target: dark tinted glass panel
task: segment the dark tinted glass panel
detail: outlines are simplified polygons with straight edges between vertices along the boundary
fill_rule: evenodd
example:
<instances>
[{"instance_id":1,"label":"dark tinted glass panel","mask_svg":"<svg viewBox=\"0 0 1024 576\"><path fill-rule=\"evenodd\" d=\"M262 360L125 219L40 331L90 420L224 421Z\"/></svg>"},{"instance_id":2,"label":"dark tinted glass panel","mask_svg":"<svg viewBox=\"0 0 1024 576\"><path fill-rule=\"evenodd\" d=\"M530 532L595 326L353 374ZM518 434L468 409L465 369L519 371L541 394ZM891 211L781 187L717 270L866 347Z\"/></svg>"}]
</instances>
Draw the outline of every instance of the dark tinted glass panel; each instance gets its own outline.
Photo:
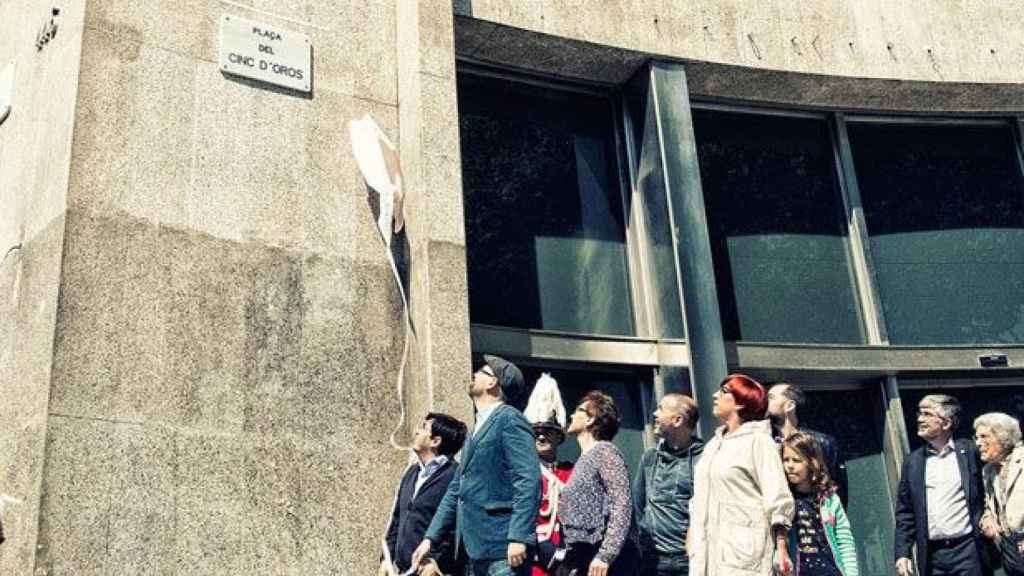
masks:
<instances>
[{"instance_id":1,"label":"dark tinted glass panel","mask_svg":"<svg viewBox=\"0 0 1024 576\"><path fill-rule=\"evenodd\" d=\"M694 122L724 337L729 340L847 343L858 343L864 340L849 259L842 204L829 129L824 120L694 110Z\"/></svg>"},{"instance_id":2,"label":"dark tinted glass panel","mask_svg":"<svg viewBox=\"0 0 1024 576\"><path fill-rule=\"evenodd\" d=\"M633 328L624 240L623 210L615 145L612 105L608 99L558 91L510 81L461 75L458 80L463 184L464 189L471 320L477 323L602 334L631 335Z\"/></svg>"},{"instance_id":3,"label":"dark tinted glass panel","mask_svg":"<svg viewBox=\"0 0 1024 576\"><path fill-rule=\"evenodd\" d=\"M613 441L622 451L632 474L644 450L643 438L645 421L642 396L644 387L649 387L649 382L642 382L635 373L627 372L596 372L576 370L546 369L542 370L531 367L523 367L524 376L530 388L543 372L548 372L559 384L567 414L570 415L585 394L591 390L599 390L611 395L621 413L622 421L619 431ZM580 456L579 444L569 435L559 450L559 460L575 462Z\"/></svg>"},{"instance_id":4,"label":"dark tinted glass panel","mask_svg":"<svg viewBox=\"0 0 1024 576\"><path fill-rule=\"evenodd\" d=\"M864 207L873 260L891 342L895 344L1024 343L1024 193L1012 132L1008 126L955 126L854 124L848 127Z\"/></svg>"},{"instance_id":5,"label":"dark tinted glass panel","mask_svg":"<svg viewBox=\"0 0 1024 576\"><path fill-rule=\"evenodd\" d=\"M880 414L881 404L876 393L869 391L838 391L834 392L811 392L807 394L807 405L800 411L801 425L836 436L847 464L848 486L848 501L847 510L856 542L860 574L881 576L892 574L893 558L893 507L889 492L883 457Z\"/></svg>"}]
</instances>

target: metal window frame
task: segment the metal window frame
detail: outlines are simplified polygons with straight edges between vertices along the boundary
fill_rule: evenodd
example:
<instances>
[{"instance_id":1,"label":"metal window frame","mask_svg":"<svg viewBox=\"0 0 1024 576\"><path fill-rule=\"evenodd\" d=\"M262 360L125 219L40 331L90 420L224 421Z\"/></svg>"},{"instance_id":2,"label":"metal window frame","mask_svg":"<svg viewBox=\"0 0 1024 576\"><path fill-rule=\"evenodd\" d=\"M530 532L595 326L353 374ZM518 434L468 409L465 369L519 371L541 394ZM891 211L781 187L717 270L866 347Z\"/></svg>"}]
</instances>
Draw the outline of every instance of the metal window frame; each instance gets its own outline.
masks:
<instances>
[{"instance_id":1,"label":"metal window frame","mask_svg":"<svg viewBox=\"0 0 1024 576\"><path fill-rule=\"evenodd\" d=\"M641 409L645 417L651 411L650 400L663 392L658 371L659 366L688 367L690 355L685 341L653 338L650 302L653 292L650 275L650 260L641 238L646 224L637 203L642 201L637 192L635 166L637 150L627 106L618 86L558 79L489 66L460 57L457 62L457 73L522 83L545 89L601 98L608 100L614 141L616 169L623 217L626 266L630 290L629 302L635 336L598 335L537 329L526 329L470 323L471 350L485 350L534 365L572 369L646 371L647 377L641 379ZM644 442L645 448L654 444L649 425L645 425Z\"/></svg>"},{"instance_id":2,"label":"metal window frame","mask_svg":"<svg viewBox=\"0 0 1024 576\"><path fill-rule=\"evenodd\" d=\"M951 375L1024 377L1024 345L890 345L887 333L847 127L848 123L946 125L1010 125L1016 138L1018 159L1024 174L1024 116L989 114L882 113L796 107L777 107L760 103L730 102L692 98L691 109L825 120L830 127L837 177L845 211L852 272L867 343L859 345L726 341L729 369L814 376L829 375L820 388L836 390L876 385L881 394L887 464L894 476L908 444L898 395L905 378L947 378ZM458 72L500 78L552 89L608 98L612 109L619 182L624 213L626 252L635 337L620 337L471 324L473 349L486 349L532 362L574 367L616 367L651 368L654 393L658 393L658 367L688 368L690 351L685 340L652 338L650 260L640 240L645 224L636 185L637 146L627 104L618 86L548 77L497 68L459 58ZM980 368L976 357L995 351L1009 355L1011 368Z\"/></svg>"}]
</instances>

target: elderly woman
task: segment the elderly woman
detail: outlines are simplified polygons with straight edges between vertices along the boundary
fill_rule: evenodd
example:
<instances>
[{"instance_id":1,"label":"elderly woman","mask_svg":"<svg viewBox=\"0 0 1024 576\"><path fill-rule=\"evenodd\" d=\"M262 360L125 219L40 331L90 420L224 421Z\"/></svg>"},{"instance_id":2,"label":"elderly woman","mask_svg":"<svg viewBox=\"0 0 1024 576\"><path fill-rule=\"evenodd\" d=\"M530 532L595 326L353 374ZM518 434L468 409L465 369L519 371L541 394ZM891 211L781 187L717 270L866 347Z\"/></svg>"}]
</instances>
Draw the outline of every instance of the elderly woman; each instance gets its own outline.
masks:
<instances>
[{"instance_id":1,"label":"elderly woman","mask_svg":"<svg viewBox=\"0 0 1024 576\"><path fill-rule=\"evenodd\" d=\"M723 423L706 447L695 471L694 495L691 501L691 526L688 536L691 576L769 576L774 570L789 575L793 567L787 549L786 537L794 512L794 501L789 489L777 446L772 439L769 422L765 418L767 395L763 386L751 377L734 373L724 379L714 397L713 413Z\"/></svg>"},{"instance_id":2,"label":"elderly woman","mask_svg":"<svg viewBox=\"0 0 1024 576\"><path fill-rule=\"evenodd\" d=\"M582 400L572 415L567 432L577 438L581 452L572 475L561 496L562 537L567 549L564 560L557 573L561 576L623 576L636 574L636 559L629 541L631 518L631 504L628 472L622 453L611 441L619 429L621 416L611 397L599 391L590 391Z\"/></svg>"},{"instance_id":3,"label":"elderly woman","mask_svg":"<svg viewBox=\"0 0 1024 576\"><path fill-rule=\"evenodd\" d=\"M986 498L986 510L981 523L984 534L997 542L1003 559L1004 571L1011 576L1024 576L1024 567L1021 562L1024 549L1024 482L1018 482L1024 465L1024 447L1019 422L1009 415L995 412L981 415L974 422L975 438L981 459L985 463L983 474Z\"/></svg>"}]
</instances>

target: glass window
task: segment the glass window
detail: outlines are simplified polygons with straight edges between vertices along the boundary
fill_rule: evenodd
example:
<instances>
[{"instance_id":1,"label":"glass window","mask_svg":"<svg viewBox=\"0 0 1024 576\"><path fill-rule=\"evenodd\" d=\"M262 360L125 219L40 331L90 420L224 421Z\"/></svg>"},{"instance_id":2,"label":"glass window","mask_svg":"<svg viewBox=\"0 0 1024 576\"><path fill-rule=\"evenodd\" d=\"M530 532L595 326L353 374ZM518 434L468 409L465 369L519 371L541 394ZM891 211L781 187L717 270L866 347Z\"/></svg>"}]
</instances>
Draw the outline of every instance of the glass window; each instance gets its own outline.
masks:
<instances>
[{"instance_id":1,"label":"glass window","mask_svg":"<svg viewBox=\"0 0 1024 576\"><path fill-rule=\"evenodd\" d=\"M610 99L498 79L459 74L458 89L471 321L476 323L597 334L630 335L634 333L624 237L623 209L612 106Z\"/></svg>"},{"instance_id":2,"label":"glass window","mask_svg":"<svg viewBox=\"0 0 1024 576\"><path fill-rule=\"evenodd\" d=\"M829 127L823 119L795 118L694 109L693 118L714 263L723 334L727 340L841 343L862 343L864 338L848 251L844 212Z\"/></svg>"},{"instance_id":3,"label":"glass window","mask_svg":"<svg viewBox=\"0 0 1024 576\"><path fill-rule=\"evenodd\" d=\"M530 390L543 371L550 373L558 382L568 417L586 393L592 390L599 390L608 394L612 397L621 413L622 421L619 431L613 441L623 453L630 470L631 478L641 458L644 448L644 433L647 420L644 408L643 391L650 388L649 381L645 382L633 371L598 371L554 369L543 369L520 365ZM577 461L580 454L579 445L573 437L567 436L566 440L559 449L559 460L573 462Z\"/></svg>"},{"instance_id":4,"label":"glass window","mask_svg":"<svg viewBox=\"0 0 1024 576\"><path fill-rule=\"evenodd\" d=\"M893 504L890 497L882 446L880 412L882 405L876 393L867 390L849 391L807 392L807 405L800 411L800 422L802 426L829 433L836 437L847 463L848 499L847 511L856 543L860 573L867 575L892 574L893 564Z\"/></svg>"},{"instance_id":5,"label":"glass window","mask_svg":"<svg viewBox=\"0 0 1024 576\"><path fill-rule=\"evenodd\" d=\"M1013 135L1008 125L909 125L849 123L848 130L870 238L870 246L890 341L894 344L931 344L1024 343L1024 209L1024 189Z\"/></svg>"}]
</instances>

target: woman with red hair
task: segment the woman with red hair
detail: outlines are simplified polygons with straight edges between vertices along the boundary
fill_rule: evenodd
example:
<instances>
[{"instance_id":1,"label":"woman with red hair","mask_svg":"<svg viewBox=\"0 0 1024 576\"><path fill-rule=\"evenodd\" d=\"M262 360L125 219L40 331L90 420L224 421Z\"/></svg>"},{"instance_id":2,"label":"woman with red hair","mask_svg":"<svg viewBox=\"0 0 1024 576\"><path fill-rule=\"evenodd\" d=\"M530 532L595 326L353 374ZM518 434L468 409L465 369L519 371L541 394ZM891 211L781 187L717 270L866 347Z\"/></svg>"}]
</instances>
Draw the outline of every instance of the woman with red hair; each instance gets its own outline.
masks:
<instances>
[{"instance_id":1,"label":"woman with red hair","mask_svg":"<svg viewBox=\"0 0 1024 576\"><path fill-rule=\"evenodd\" d=\"M794 505L776 445L771 435L769 422L765 418L768 397L763 386L751 377L735 373L724 379L714 397L713 413L722 423L705 449L695 469L694 495L691 501L691 522L687 540L690 559L690 576L770 576L775 570L787 575L793 571L786 545L786 537L794 512Z\"/></svg>"}]
</instances>

